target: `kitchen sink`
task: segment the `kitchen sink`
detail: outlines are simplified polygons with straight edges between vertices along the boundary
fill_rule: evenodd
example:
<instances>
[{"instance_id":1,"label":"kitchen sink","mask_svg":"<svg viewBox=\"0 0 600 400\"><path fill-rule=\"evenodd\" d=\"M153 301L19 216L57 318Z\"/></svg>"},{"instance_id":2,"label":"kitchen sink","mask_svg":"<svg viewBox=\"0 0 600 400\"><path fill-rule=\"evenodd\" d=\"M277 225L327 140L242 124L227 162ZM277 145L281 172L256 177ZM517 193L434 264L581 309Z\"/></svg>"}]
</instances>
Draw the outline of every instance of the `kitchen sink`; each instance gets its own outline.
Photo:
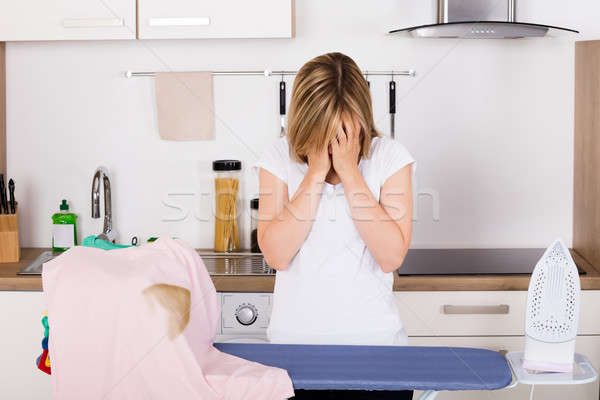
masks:
<instances>
[{"instance_id":1,"label":"kitchen sink","mask_svg":"<svg viewBox=\"0 0 600 400\"><path fill-rule=\"evenodd\" d=\"M226 253L198 252L204 262L207 269L210 275L270 275L275 274L275 270L267 265L261 253Z\"/></svg>"},{"instance_id":2,"label":"kitchen sink","mask_svg":"<svg viewBox=\"0 0 600 400\"><path fill-rule=\"evenodd\" d=\"M269 267L264 260L263 254L246 252L234 253L219 253L203 251L198 251L210 275L271 275L275 273L275 270ZM42 271L42 264L51 260L61 254L50 251L45 251L31 263L18 272L19 275L41 275Z\"/></svg>"}]
</instances>

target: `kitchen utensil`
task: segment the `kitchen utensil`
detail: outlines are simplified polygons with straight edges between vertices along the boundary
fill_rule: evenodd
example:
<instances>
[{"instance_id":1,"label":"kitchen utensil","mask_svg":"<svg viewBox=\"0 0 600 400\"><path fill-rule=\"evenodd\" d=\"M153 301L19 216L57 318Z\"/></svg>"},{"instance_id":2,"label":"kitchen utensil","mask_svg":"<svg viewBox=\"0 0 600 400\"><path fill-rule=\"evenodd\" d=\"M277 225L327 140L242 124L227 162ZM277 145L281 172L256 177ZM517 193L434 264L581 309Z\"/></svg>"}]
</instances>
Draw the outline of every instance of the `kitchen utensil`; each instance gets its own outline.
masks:
<instances>
[{"instance_id":1,"label":"kitchen utensil","mask_svg":"<svg viewBox=\"0 0 600 400\"><path fill-rule=\"evenodd\" d=\"M15 185L13 179L9 179L9 184L10 206L10 212L11 214L15 214L16 210L15 193L14 195L15 189Z\"/></svg>"},{"instance_id":2,"label":"kitchen utensil","mask_svg":"<svg viewBox=\"0 0 600 400\"><path fill-rule=\"evenodd\" d=\"M15 214L0 215L0 263L11 263L18 262L20 258L19 231L18 205L15 205Z\"/></svg>"},{"instance_id":3,"label":"kitchen utensil","mask_svg":"<svg viewBox=\"0 0 600 400\"><path fill-rule=\"evenodd\" d=\"M523 369L556 372L572 372L575 352L575 343L578 327L580 296L580 281L577 269L568 249L562 240L558 239L547 249L542 257L538 262L531 277L528 291L525 329L526 337L525 350L523 360Z\"/></svg>"},{"instance_id":4,"label":"kitchen utensil","mask_svg":"<svg viewBox=\"0 0 600 400\"><path fill-rule=\"evenodd\" d=\"M0 174L0 214L9 214L7 196L6 188L3 174Z\"/></svg>"},{"instance_id":5,"label":"kitchen utensil","mask_svg":"<svg viewBox=\"0 0 600 400\"><path fill-rule=\"evenodd\" d=\"M395 82L392 74L392 79L389 83L389 101L390 123L390 134L391 138L395 138L395 124L396 102L396 93Z\"/></svg>"},{"instance_id":6,"label":"kitchen utensil","mask_svg":"<svg viewBox=\"0 0 600 400\"><path fill-rule=\"evenodd\" d=\"M286 85L282 75L282 79L279 85L279 109L281 126L280 133L280 137L285 136L286 132L285 124L286 104Z\"/></svg>"},{"instance_id":7,"label":"kitchen utensil","mask_svg":"<svg viewBox=\"0 0 600 400\"><path fill-rule=\"evenodd\" d=\"M370 83L368 74L365 74L365 79L368 86L370 89Z\"/></svg>"}]
</instances>

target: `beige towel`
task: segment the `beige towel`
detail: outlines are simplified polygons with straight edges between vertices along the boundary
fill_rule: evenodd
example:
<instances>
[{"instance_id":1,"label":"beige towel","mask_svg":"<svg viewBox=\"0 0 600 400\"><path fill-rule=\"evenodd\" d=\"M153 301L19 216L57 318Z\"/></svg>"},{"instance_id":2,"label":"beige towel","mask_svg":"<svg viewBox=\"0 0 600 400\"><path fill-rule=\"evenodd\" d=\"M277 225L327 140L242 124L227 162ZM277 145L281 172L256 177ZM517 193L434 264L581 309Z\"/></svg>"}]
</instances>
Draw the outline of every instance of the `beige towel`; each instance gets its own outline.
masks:
<instances>
[{"instance_id":1,"label":"beige towel","mask_svg":"<svg viewBox=\"0 0 600 400\"><path fill-rule=\"evenodd\" d=\"M156 72L155 77L155 86L157 106L157 114L159 134L162 140L181 141L215 140L214 117L213 84L211 72Z\"/></svg>"}]
</instances>

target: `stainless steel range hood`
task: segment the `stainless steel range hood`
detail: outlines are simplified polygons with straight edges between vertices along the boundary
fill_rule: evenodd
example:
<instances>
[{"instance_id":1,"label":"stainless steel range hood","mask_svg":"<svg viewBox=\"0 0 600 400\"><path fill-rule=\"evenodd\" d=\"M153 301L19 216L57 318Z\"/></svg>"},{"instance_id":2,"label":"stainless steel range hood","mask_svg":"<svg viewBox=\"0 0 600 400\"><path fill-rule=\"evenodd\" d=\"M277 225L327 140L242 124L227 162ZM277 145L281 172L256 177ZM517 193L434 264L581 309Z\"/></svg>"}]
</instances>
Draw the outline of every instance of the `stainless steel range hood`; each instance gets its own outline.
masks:
<instances>
[{"instance_id":1,"label":"stainless steel range hood","mask_svg":"<svg viewBox=\"0 0 600 400\"><path fill-rule=\"evenodd\" d=\"M408 32L412 37L423 38L506 38L537 37L545 36L550 29L579 33L577 30L547 25L516 22L516 0L438 0L438 23L393 30L389 33Z\"/></svg>"}]
</instances>

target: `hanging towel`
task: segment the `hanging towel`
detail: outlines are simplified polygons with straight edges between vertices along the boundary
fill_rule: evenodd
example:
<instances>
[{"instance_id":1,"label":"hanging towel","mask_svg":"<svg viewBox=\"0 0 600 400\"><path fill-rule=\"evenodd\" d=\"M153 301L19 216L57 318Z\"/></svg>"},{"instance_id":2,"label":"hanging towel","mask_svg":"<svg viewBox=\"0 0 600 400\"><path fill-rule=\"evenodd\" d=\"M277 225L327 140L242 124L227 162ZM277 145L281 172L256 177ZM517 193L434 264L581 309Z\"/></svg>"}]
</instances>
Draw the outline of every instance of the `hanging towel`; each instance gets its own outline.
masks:
<instances>
[{"instance_id":1,"label":"hanging towel","mask_svg":"<svg viewBox=\"0 0 600 400\"><path fill-rule=\"evenodd\" d=\"M161 139L173 141L185 141L214 140L215 136L214 119L213 83L211 72L156 72L155 77L155 88L157 108L158 129Z\"/></svg>"},{"instance_id":2,"label":"hanging towel","mask_svg":"<svg viewBox=\"0 0 600 400\"><path fill-rule=\"evenodd\" d=\"M44 265L42 277L50 328L49 349L52 365L53 398L57 400L83 399L92 400L150 399L205 400L278 400L294 396L292 384L286 370L262 365L220 352L212 346L220 319L220 309L215 288L202 261L195 250L179 240L160 238L156 242L137 247L109 251L84 247L75 247ZM156 287L168 287L167 291L156 291Z\"/></svg>"}]
</instances>

